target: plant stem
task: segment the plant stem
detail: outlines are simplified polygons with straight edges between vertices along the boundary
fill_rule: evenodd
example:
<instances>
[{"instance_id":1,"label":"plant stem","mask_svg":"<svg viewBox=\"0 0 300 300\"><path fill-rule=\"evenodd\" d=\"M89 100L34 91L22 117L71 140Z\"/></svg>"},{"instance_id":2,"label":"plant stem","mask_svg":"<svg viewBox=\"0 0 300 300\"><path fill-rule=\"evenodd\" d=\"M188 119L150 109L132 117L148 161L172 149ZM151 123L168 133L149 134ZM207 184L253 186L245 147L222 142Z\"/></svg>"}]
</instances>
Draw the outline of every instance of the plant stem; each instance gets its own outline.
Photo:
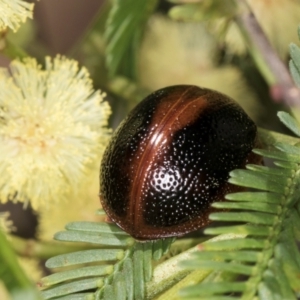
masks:
<instances>
[{"instance_id":1,"label":"plant stem","mask_svg":"<svg viewBox=\"0 0 300 300\"><path fill-rule=\"evenodd\" d=\"M186 270L180 267L179 263L190 258L192 253L200 250L198 245L178 255L173 257L157 266L154 270L152 280L147 283L146 289L147 299L152 299L160 293L179 281L186 276L192 271Z\"/></svg>"},{"instance_id":2,"label":"plant stem","mask_svg":"<svg viewBox=\"0 0 300 300\"><path fill-rule=\"evenodd\" d=\"M253 13L248 9L245 11L247 4L245 0L240 0L240 5L243 6L243 12L236 17L236 20L243 35L249 47L249 51L253 58L253 59L268 83L274 90L273 96L275 100L281 99L285 104L293 106L300 106L300 89L295 86L287 67L278 55L271 45L269 41L255 17Z\"/></svg>"},{"instance_id":3,"label":"plant stem","mask_svg":"<svg viewBox=\"0 0 300 300\"><path fill-rule=\"evenodd\" d=\"M191 258L194 253L203 249L203 245L217 241L238 238L246 236L244 235L228 234L224 234L213 238L190 249L178 255L173 257L157 266L154 270L152 280L146 284L146 299L152 299L156 297L160 294L158 299L163 300L170 299L170 295L177 295L178 291L185 286L189 285L192 283L200 282L206 278L211 272L206 270L196 271L186 269L181 267L180 263ZM167 290L165 293L161 294L164 290ZM182 280L185 276L187 280ZM175 284L179 282L181 280L180 284ZM171 287L168 291L167 289L170 287Z\"/></svg>"},{"instance_id":4,"label":"plant stem","mask_svg":"<svg viewBox=\"0 0 300 300\"><path fill-rule=\"evenodd\" d=\"M167 299L177 300L182 299L179 293L181 289L188 286L197 284L198 283L203 281L212 271L208 270L195 270L197 271L193 271L184 278L178 282L168 290L164 293L157 297L156 300L169 300Z\"/></svg>"}]
</instances>

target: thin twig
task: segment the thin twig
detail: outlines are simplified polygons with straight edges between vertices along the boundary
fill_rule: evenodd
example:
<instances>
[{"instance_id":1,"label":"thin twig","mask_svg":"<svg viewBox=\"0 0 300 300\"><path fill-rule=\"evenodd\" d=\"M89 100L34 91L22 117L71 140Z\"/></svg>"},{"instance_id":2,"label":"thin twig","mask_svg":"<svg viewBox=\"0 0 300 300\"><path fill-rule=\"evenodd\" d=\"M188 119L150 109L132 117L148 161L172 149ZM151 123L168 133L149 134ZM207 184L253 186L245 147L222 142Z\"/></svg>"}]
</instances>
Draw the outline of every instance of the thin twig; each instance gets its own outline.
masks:
<instances>
[{"instance_id":1,"label":"thin twig","mask_svg":"<svg viewBox=\"0 0 300 300\"><path fill-rule=\"evenodd\" d=\"M280 58L277 53L273 48L269 41L255 17L253 13L249 11L243 13L237 17L237 21L243 28L246 32L250 41L252 47L257 47L257 48L270 70L273 74L276 82L272 87L273 93L272 93L275 100L281 99L285 104L292 106L300 106L300 89L296 87L294 83L286 65ZM243 1L244 3L247 1Z\"/></svg>"}]
</instances>

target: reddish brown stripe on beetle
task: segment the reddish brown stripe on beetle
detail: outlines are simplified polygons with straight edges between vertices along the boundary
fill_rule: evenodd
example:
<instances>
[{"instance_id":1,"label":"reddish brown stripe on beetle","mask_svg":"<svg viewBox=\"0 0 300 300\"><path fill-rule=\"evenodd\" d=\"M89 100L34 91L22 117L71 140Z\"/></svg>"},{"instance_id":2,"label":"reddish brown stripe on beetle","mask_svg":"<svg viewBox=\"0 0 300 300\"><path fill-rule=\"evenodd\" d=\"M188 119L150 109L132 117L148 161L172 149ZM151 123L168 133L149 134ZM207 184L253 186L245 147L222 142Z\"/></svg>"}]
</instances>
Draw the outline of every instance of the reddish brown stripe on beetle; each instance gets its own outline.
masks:
<instances>
[{"instance_id":1,"label":"reddish brown stripe on beetle","mask_svg":"<svg viewBox=\"0 0 300 300\"><path fill-rule=\"evenodd\" d=\"M136 175L133 181L130 196L130 218L134 218L132 223L136 225L142 222L142 216L140 206L140 201L142 201L142 196L143 186L148 166L153 162L161 142L157 146L158 143L153 142L153 137L163 137L168 139L164 143L169 143L172 138L171 134L183 128L200 116L199 112L204 112L208 104L205 95L201 95L200 97L196 98L189 102L187 102L185 96L189 96L189 91L195 89L193 87L186 90L175 102L171 107L168 107L169 100L167 99L157 107L156 111L149 126L152 128L156 128L150 138L150 142L147 146L146 151L140 155L140 159L137 163L137 170ZM170 98L170 102L173 102L175 98L173 94ZM169 131L170 128L171 133L168 135L162 133ZM163 118L160 116L164 113Z\"/></svg>"},{"instance_id":2,"label":"reddish brown stripe on beetle","mask_svg":"<svg viewBox=\"0 0 300 300\"><path fill-rule=\"evenodd\" d=\"M142 153L138 153L136 157L141 157L137 163L136 168L136 174L132 184L132 187L130 195L130 199L129 216L133 218L133 224L137 223L139 218L138 214L139 212L139 202L141 198L142 187L143 183L144 175L146 171L143 163L147 162L148 165L155 153L155 144L149 145L149 141L146 150ZM157 107L153 116L152 117L152 121L149 125L150 128L154 128L158 127L158 124L162 124L167 120L165 119L170 119L170 114L172 110L179 105L182 98L192 87L190 87L183 92L174 104L170 108L165 106L169 103L168 98L173 101L174 95L172 95L165 99L165 101L161 103L161 105ZM150 142L153 138L153 136L157 135L157 132L162 132L166 126L164 125L157 129L152 133L152 137L150 137ZM167 113L160 120L161 113L166 111ZM160 114L156 113L159 112Z\"/></svg>"}]
</instances>

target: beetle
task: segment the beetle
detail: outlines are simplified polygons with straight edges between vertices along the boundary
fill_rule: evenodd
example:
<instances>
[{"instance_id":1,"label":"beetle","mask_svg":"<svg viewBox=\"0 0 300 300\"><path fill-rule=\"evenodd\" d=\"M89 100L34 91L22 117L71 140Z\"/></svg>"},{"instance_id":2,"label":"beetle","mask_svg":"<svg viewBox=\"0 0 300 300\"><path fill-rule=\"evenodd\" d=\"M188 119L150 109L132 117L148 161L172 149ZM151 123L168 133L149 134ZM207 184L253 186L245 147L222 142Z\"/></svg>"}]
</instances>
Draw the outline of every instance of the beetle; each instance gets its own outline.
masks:
<instances>
[{"instance_id":1,"label":"beetle","mask_svg":"<svg viewBox=\"0 0 300 300\"><path fill-rule=\"evenodd\" d=\"M227 182L231 170L242 167L256 159L251 152L257 141L257 129L255 124L234 100L216 91L191 85L177 85L164 88L152 93L137 105L115 131L106 149L101 163L100 180L100 198L102 206L109 218L125 231L138 240L152 240L174 236L179 236L198 229L209 223L208 216L212 210L211 203L224 200L224 195L239 189Z\"/></svg>"}]
</instances>

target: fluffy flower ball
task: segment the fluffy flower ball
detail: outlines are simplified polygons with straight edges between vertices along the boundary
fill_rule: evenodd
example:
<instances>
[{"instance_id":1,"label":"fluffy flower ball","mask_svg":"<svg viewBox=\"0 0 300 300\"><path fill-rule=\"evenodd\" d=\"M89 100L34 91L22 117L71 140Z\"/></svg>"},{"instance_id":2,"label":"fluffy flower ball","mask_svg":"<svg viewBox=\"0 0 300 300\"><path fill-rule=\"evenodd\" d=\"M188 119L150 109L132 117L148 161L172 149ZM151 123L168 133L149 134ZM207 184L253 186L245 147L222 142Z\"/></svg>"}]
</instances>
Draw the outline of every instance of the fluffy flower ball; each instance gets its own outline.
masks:
<instances>
[{"instance_id":1,"label":"fluffy flower ball","mask_svg":"<svg viewBox=\"0 0 300 300\"><path fill-rule=\"evenodd\" d=\"M33 207L37 208L42 204L59 201L63 198L70 197L70 192L75 191L83 180L91 165L99 160L99 156L105 145L109 135L109 131L106 127L110 110L107 102L103 102L104 95L98 91L94 91L87 70L79 67L76 61L59 57L52 59L46 58L45 69L42 69L34 59L28 59L23 62L15 61L11 63L10 70L0 68L0 200L5 201L12 198L24 202L30 201Z\"/></svg>"},{"instance_id":2,"label":"fluffy flower ball","mask_svg":"<svg viewBox=\"0 0 300 300\"><path fill-rule=\"evenodd\" d=\"M15 31L20 27L20 23L25 22L27 18L32 18L34 4L25 2L26 1L20 0L0 0L0 32L8 27L14 31Z\"/></svg>"}]
</instances>

